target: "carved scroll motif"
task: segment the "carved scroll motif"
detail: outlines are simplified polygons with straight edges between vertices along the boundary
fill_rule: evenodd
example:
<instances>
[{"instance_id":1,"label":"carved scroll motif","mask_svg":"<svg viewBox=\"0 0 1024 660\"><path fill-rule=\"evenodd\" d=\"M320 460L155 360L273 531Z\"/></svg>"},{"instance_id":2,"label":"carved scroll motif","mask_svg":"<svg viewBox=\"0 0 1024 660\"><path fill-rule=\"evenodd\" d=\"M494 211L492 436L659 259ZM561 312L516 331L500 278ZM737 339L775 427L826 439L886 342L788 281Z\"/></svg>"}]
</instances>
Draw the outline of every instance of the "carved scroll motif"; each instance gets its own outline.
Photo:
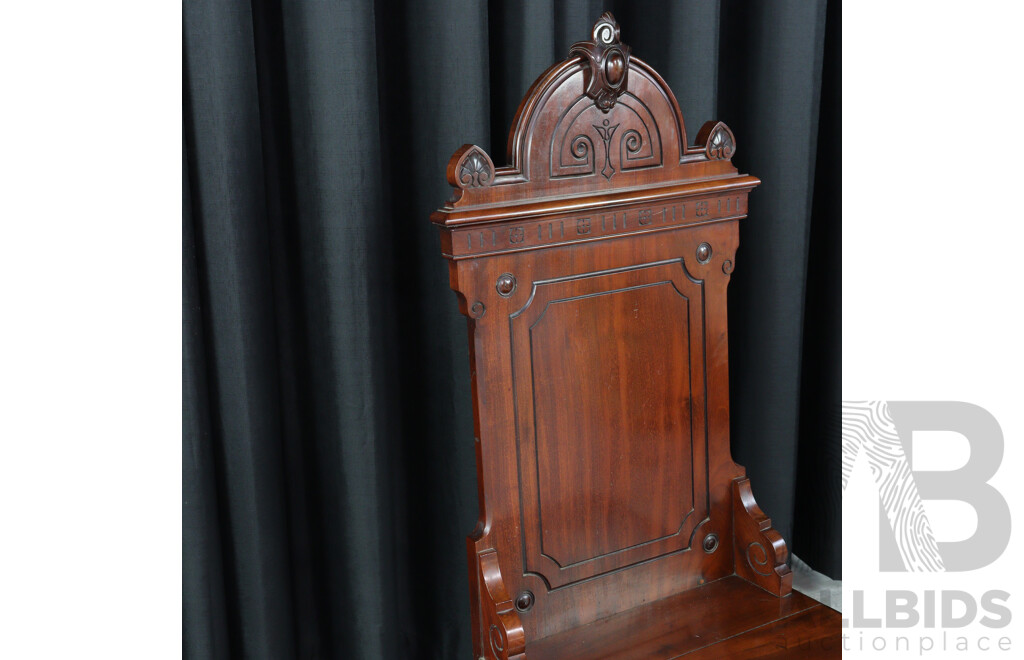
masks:
<instances>
[{"instance_id":1,"label":"carved scroll motif","mask_svg":"<svg viewBox=\"0 0 1024 660\"><path fill-rule=\"evenodd\" d=\"M495 550L489 550L478 555L478 571L477 576L483 588L484 624L488 627L483 640L489 657L495 660L525 660L525 633L519 616L503 582Z\"/></svg>"},{"instance_id":2,"label":"carved scroll motif","mask_svg":"<svg viewBox=\"0 0 1024 660\"><path fill-rule=\"evenodd\" d=\"M622 95L616 107L609 112L601 111L587 96L580 96L560 117L552 134L550 178L593 175L599 173L610 180L616 172L662 165L662 145L660 132L650 109L637 97L627 93Z\"/></svg>"},{"instance_id":3,"label":"carved scroll motif","mask_svg":"<svg viewBox=\"0 0 1024 660\"><path fill-rule=\"evenodd\" d=\"M777 531L771 527L771 521L756 504L747 477L733 481L734 549L736 574L778 596L784 596L791 592L792 574L787 564L788 552L785 542Z\"/></svg>"}]
</instances>

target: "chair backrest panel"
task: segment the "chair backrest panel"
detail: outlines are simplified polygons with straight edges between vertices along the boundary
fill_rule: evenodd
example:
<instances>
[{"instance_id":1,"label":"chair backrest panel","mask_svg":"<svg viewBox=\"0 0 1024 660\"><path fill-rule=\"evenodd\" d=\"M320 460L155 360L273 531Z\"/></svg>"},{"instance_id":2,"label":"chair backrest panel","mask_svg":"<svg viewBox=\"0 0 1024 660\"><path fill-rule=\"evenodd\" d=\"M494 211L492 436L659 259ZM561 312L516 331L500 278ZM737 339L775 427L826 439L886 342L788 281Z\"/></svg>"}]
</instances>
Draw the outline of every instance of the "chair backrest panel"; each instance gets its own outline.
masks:
<instances>
[{"instance_id":1,"label":"chair backrest panel","mask_svg":"<svg viewBox=\"0 0 1024 660\"><path fill-rule=\"evenodd\" d=\"M433 215L462 312L468 316L481 507L480 525L468 543L476 646L499 658L514 657L524 638L541 638L740 571L753 571L770 591L784 590L785 549L758 510L734 495L745 472L730 459L726 291L738 244L738 220L746 215L748 193L760 182L731 165L736 141L724 123L708 122L690 147L676 99L657 73L629 54L609 13L595 24L593 40L574 45L571 58L545 71L524 98L509 139L510 166L497 168L482 148L467 144L454 154L447 169L454 197ZM733 539L736 503L755 520L740 544Z\"/></svg>"}]
</instances>

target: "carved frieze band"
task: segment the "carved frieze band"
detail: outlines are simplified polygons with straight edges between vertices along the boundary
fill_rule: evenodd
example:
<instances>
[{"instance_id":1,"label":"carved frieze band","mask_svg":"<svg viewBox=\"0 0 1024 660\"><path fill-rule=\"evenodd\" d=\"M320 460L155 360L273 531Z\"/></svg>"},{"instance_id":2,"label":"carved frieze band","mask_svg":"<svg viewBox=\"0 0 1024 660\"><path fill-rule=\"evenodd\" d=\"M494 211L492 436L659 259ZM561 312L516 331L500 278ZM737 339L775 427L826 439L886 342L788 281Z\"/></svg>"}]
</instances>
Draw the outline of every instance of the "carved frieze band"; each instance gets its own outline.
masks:
<instances>
[{"instance_id":1,"label":"carved frieze band","mask_svg":"<svg viewBox=\"0 0 1024 660\"><path fill-rule=\"evenodd\" d=\"M549 217L530 221L512 221L491 226L451 230L450 256L457 258L534 248L557 244L663 229L668 227L700 223L744 215L747 211L745 193L731 193L727 195L672 201L655 205L636 205L616 210L597 210L569 215Z\"/></svg>"}]
</instances>

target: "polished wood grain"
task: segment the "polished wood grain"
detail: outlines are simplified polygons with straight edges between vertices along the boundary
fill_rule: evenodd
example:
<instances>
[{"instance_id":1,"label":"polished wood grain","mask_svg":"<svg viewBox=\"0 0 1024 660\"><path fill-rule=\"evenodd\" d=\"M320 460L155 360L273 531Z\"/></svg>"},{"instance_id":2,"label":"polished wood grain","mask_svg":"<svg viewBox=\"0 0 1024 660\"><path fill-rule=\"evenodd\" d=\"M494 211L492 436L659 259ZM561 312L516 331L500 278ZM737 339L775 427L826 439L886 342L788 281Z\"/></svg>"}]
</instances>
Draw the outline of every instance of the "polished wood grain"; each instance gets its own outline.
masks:
<instances>
[{"instance_id":1,"label":"polished wood grain","mask_svg":"<svg viewBox=\"0 0 1024 660\"><path fill-rule=\"evenodd\" d=\"M842 655L842 648L838 613L822 604L790 616L786 616L680 656L688 660L758 659L767 660L838 660ZM656 655L631 657L665 657Z\"/></svg>"},{"instance_id":2,"label":"polished wood grain","mask_svg":"<svg viewBox=\"0 0 1024 660\"><path fill-rule=\"evenodd\" d=\"M736 137L722 122L707 122L690 145L676 98L658 74L626 47L613 17L606 12L566 59L540 76L521 103L508 143L508 166L498 167L482 148L467 144L455 152L446 170L453 197L430 218L438 227L452 285L468 323L480 509L479 524L468 542L475 655L480 658L676 657L716 642L759 653L767 648L752 630L807 636L809 629L840 632L832 610L793 618L818 607L792 590L785 543L756 504L743 468L732 461L729 446L727 287L736 263L740 220L747 214L747 196L761 182L735 168Z\"/></svg>"},{"instance_id":3,"label":"polished wood grain","mask_svg":"<svg viewBox=\"0 0 1024 660\"><path fill-rule=\"evenodd\" d=\"M808 651L827 651L827 645L832 642L827 625L834 611L799 593L780 599L733 575L689 591L583 626L549 637L529 646L528 657L532 660L551 660L569 658L586 658L596 660L619 660L647 658L737 658L758 657L783 650L799 654L801 645ZM792 626L797 636L790 638L779 634ZM826 654L805 657L840 657Z\"/></svg>"}]
</instances>

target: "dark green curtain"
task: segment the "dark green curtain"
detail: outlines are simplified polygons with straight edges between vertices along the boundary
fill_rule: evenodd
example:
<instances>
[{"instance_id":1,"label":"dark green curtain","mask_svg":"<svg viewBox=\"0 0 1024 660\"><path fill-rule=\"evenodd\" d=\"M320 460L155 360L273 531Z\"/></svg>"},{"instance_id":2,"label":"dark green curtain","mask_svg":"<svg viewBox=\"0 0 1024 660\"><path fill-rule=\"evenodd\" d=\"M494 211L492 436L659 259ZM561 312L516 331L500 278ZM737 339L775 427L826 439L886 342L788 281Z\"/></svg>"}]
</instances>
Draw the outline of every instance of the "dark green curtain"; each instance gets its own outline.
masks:
<instances>
[{"instance_id":1,"label":"dark green curtain","mask_svg":"<svg viewBox=\"0 0 1024 660\"><path fill-rule=\"evenodd\" d=\"M443 173L450 154L466 141L483 145L501 162L510 121L530 82L582 38L604 8L616 13L625 43L662 73L679 98L691 137L708 118L725 120L738 136L737 165L765 181L752 196L730 292L734 456L748 467L759 502L801 558L832 576L839 572L838 457L823 447L832 442L829 407L838 397L838 49L838 5L820 0L697 3L356 0L342 1L184 1L183 294L184 303L183 566L183 645L188 658L462 658L471 656L464 538L475 525L477 511L466 332L428 214L450 194Z\"/></svg>"}]
</instances>

